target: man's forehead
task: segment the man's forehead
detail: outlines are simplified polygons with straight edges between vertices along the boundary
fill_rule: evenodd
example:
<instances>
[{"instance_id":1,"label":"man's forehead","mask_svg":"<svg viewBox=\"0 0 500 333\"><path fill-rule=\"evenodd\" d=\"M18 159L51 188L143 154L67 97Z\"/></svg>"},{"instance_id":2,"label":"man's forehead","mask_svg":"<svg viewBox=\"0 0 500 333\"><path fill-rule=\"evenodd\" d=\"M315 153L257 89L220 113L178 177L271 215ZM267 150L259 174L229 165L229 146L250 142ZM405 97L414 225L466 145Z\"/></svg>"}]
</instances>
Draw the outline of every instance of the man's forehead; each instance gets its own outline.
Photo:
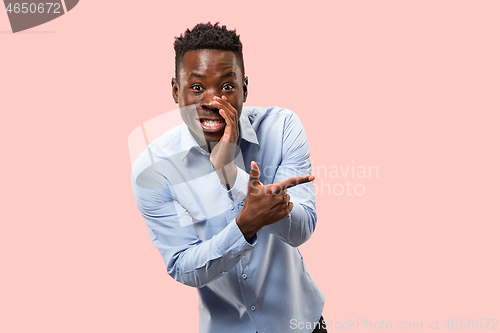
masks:
<instances>
[{"instance_id":1,"label":"man's forehead","mask_svg":"<svg viewBox=\"0 0 500 333\"><path fill-rule=\"evenodd\" d=\"M226 76L238 76L242 72L236 56L232 51L205 49L201 50L189 51L183 57L180 63L180 72L188 77L195 76L200 77L206 74L215 73Z\"/></svg>"}]
</instances>

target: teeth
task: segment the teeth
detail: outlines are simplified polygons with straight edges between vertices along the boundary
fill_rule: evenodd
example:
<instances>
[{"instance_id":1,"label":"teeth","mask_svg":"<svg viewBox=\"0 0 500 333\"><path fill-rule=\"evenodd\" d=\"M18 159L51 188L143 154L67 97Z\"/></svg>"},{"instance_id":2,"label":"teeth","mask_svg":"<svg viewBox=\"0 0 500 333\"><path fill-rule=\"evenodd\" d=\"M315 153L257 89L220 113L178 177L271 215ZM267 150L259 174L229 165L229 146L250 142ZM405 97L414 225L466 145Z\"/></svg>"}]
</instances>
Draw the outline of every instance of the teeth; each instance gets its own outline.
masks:
<instances>
[{"instance_id":1,"label":"teeth","mask_svg":"<svg viewBox=\"0 0 500 333\"><path fill-rule=\"evenodd\" d=\"M203 124L206 126L212 127L217 125L223 122L221 121L205 120L204 119Z\"/></svg>"}]
</instances>

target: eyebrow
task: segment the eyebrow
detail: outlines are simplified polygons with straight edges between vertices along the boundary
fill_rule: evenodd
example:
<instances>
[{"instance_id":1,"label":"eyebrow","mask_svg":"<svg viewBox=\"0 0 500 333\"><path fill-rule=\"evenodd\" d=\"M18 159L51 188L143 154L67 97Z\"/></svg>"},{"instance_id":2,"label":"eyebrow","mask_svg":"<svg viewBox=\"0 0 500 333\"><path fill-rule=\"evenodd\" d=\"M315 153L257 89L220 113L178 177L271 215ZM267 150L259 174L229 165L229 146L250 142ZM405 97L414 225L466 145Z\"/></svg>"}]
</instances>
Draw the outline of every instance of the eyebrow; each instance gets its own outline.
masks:
<instances>
[{"instance_id":1,"label":"eyebrow","mask_svg":"<svg viewBox=\"0 0 500 333\"><path fill-rule=\"evenodd\" d=\"M221 78L231 77L230 76L236 77L236 73L233 71L231 71L227 73L222 75Z\"/></svg>"},{"instance_id":2,"label":"eyebrow","mask_svg":"<svg viewBox=\"0 0 500 333\"><path fill-rule=\"evenodd\" d=\"M190 76L191 77L202 78L206 76L204 75L203 75L195 73L191 73Z\"/></svg>"},{"instance_id":3,"label":"eyebrow","mask_svg":"<svg viewBox=\"0 0 500 333\"><path fill-rule=\"evenodd\" d=\"M222 75L221 74L221 78L224 78L232 76L232 77L236 77L236 73L233 71L231 71L229 72ZM190 78L192 77L199 78L203 78L207 76L201 74L195 73L190 73Z\"/></svg>"}]
</instances>

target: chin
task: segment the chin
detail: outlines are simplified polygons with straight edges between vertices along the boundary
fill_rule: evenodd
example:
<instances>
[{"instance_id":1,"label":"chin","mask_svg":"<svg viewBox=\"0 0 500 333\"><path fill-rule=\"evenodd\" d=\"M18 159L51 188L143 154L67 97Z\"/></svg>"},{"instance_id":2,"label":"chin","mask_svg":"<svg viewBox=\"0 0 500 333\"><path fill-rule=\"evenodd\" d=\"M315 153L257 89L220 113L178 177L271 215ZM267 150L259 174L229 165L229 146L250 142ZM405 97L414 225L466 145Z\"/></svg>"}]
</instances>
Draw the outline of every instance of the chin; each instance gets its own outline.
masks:
<instances>
[{"instance_id":1,"label":"chin","mask_svg":"<svg viewBox=\"0 0 500 333\"><path fill-rule=\"evenodd\" d=\"M205 141L208 142L219 142L222 137L222 134L214 133L204 133L205 137Z\"/></svg>"}]
</instances>

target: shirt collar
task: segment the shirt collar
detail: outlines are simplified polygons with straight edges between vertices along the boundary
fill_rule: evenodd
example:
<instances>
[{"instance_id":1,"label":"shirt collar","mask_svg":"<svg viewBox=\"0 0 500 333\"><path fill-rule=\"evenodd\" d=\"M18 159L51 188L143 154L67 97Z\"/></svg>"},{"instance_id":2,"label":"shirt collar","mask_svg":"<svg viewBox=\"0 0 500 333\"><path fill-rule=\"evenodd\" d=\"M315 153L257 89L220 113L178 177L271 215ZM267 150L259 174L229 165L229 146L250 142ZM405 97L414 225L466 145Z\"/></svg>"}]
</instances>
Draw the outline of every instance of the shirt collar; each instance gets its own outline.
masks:
<instances>
[{"instance_id":1,"label":"shirt collar","mask_svg":"<svg viewBox=\"0 0 500 333\"><path fill-rule=\"evenodd\" d=\"M251 124L249 117L251 108L243 107L241 115L239 119L239 130L240 136L238 140L238 145L242 139L250 143L254 144L259 145L256 133ZM200 147L194 138L189 130L188 126L184 122L181 125L181 134L180 147L183 154L182 161L190 153L193 148L204 154L208 155L208 153Z\"/></svg>"},{"instance_id":2,"label":"shirt collar","mask_svg":"<svg viewBox=\"0 0 500 333\"><path fill-rule=\"evenodd\" d=\"M256 133L251 124L249 119L251 108L245 107L243 107L241 117L240 115L239 123L240 135L240 139L246 140L247 142L259 145L259 144Z\"/></svg>"}]
</instances>

